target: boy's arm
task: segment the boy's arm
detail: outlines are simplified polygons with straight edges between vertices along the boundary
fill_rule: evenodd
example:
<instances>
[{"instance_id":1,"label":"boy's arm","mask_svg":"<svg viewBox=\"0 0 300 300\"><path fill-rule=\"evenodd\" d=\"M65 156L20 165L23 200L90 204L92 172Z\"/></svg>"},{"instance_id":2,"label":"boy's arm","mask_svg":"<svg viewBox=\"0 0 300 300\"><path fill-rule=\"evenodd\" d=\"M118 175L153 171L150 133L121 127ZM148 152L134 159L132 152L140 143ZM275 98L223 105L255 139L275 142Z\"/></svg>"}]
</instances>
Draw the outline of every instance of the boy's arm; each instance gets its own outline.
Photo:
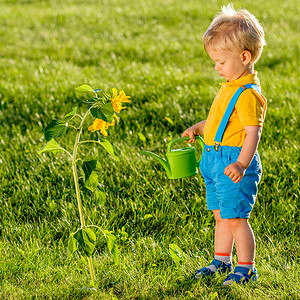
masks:
<instances>
[{"instance_id":1,"label":"boy's arm","mask_svg":"<svg viewBox=\"0 0 300 300\"><path fill-rule=\"evenodd\" d=\"M190 138L191 139L186 142L193 143L196 141L195 136L198 136L204 133L204 129L206 120L204 120L190 127L183 132L182 137L186 137L189 136Z\"/></svg>"},{"instance_id":2,"label":"boy's arm","mask_svg":"<svg viewBox=\"0 0 300 300\"><path fill-rule=\"evenodd\" d=\"M246 126L244 127L246 134L246 136L239 156L236 162L226 167L223 173L228 176L234 183L238 183L243 177L246 170L250 164L256 151L261 137L262 127L258 126Z\"/></svg>"}]
</instances>

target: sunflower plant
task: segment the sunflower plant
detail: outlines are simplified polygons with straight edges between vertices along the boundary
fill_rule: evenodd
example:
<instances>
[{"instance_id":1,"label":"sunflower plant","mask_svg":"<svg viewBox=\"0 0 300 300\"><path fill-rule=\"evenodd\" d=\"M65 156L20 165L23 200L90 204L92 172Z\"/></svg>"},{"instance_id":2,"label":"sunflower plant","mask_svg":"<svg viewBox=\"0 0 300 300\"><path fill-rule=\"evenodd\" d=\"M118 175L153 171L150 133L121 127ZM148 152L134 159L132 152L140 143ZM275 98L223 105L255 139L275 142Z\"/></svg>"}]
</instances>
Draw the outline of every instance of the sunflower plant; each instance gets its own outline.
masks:
<instances>
[{"instance_id":1,"label":"sunflower plant","mask_svg":"<svg viewBox=\"0 0 300 300\"><path fill-rule=\"evenodd\" d=\"M92 254L94 253L97 239L97 233L102 233L106 238L109 251L113 254L114 263L118 265L118 249L115 242L116 238L111 232L103 229L95 225L87 225L84 217L81 193L78 177L78 168L80 167L83 172L85 191L92 195L94 199L102 202L105 201L105 194L98 178L101 171L101 164L97 158L84 160L79 154L82 145L87 144L94 144L98 145L106 150L108 154L118 161L119 159L115 154L112 144L105 138L82 140L82 133L86 122L91 115L94 119L93 123L88 127L88 131L94 132L99 130L102 135L106 137L108 128L119 123L118 113L125 108L122 104L127 102L131 102L129 98L122 89L119 93L114 87L112 90L112 95L104 92L99 89L94 89L88 85L82 85L76 88L77 91L91 93L91 97L84 101L89 107L83 116L77 113L76 107L60 120L54 119L49 124L44 130L44 136L47 142L40 150L39 154L46 152L65 152L70 162L74 180L76 196L81 226L75 232L71 233L68 244L68 254L70 258L76 251L82 256L87 258L91 279L91 284L94 289L96 279L92 259ZM73 149L74 150L70 151L61 146L56 140L69 132L69 128L76 131Z\"/></svg>"}]
</instances>

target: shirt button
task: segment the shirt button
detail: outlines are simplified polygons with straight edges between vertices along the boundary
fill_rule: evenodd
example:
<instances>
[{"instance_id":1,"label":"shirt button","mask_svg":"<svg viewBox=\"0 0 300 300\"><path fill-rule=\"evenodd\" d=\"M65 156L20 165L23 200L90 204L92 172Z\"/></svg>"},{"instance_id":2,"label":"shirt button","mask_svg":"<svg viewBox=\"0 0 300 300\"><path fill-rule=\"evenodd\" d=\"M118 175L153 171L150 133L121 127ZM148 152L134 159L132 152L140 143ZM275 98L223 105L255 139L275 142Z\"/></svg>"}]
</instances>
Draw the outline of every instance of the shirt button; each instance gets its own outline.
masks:
<instances>
[{"instance_id":1,"label":"shirt button","mask_svg":"<svg viewBox=\"0 0 300 300\"><path fill-rule=\"evenodd\" d=\"M225 88L225 85L222 86Z\"/></svg>"},{"instance_id":2,"label":"shirt button","mask_svg":"<svg viewBox=\"0 0 300 300\"><path fill-rule=\"evenodd\" d=\"M207 148L207 152L210 152L210 148Z\"/></svg>"}]
</instances>

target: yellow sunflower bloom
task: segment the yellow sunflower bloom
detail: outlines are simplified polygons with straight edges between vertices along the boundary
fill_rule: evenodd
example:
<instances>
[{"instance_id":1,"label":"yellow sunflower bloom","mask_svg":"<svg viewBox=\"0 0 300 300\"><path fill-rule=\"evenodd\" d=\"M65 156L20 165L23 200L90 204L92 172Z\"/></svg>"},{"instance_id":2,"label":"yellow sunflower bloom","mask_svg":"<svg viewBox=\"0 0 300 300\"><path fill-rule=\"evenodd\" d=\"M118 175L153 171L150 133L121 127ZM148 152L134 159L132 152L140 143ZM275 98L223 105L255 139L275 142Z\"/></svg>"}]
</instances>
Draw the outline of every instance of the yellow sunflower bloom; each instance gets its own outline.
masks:
<instances>
[{"instance_id":1,"label":"yellow sunflower bloom","mask_svg":"<svg viewBox=\"0 0 300 300\"><path fill-rule=\"evenodd\" d=\"M105 136L109 135L108 134L106 130L107 130L109 126L114 126L116 123L119 124L119 120L118 116L114 113L113 118L113 119L110 123L105 121L101 119L95 119L92 125L91 125L87 128L92 132L100 130L101 133ZM119 113L119 112L126 107L122 107L122 103L127 102L131 102L131 100L129 100L130 97L126 95L124 91L120 89L119 95L116 88L112 88L113 94L113 98L111 99L112 103L111 103L113 108L115 112Z\"/></svg>"},{"instance_id":2,"label":"yellow sunflower bloom","mask_svg":"<svg viewBox=\"0 0 300 300\"><path fill-rule=\"evenodd\" d=\"M100 130L101 133L105 136L109 135L108 134L106 130L107 130L107 129L111 124L102 120L103 119L95 119L92 125L88 127L88 131L89 130L92 132Z\"/></svg>"},{"instance_id":3,"label":"yellow sunflower bloom","mask_svg":"<svg viewBox=\"0 0 300 300\"><path fill-rule=\"evenodd\" d=\"M122 106L120 102L112 102L112 104L114 111L118 113L123 109L124 109L126 108Z\"/></svg>"},{"instance_id":4,"label":"yellow sunflower bloom","mask_svg":"<svg viewBox=\"0 0 300 300\"><path fill-rule=\"evenodd\" d=\"M131 102L132 101L128 99L131 97L127 96L123 90L120 90L119 95L116 88L113 88L112 90L114 95L113 99L110 101L112 101L112 105L115 111L118 113L123 109L126 107L123 107L121 103L127 102Z\"/></svg>"},{"instance_id":5,"label":"yellow sunflower bloom","mask_svg":"<svg viewBox=\"0 0 300 300\"><path fill-rule=\"evenodd\" d=\"M101 133L105 136L109 135L108 134L106 130L107 130L109 126L114 126L116 123L116 121L118 125L119 123L119 119L116 114L113 115L114 119L111 122L111 123L105 121L101 119L98 119L96 118L91 126L88 127L88 131L89 130L92 132L100 130Z\"/></svg>"},{"instance_id":6,"label":"yellow sunflower bloom","mask_svg":"<svg viewBox=\"0 0 300 300\"><path fill-rule=\"evenodd\" d=\"M114 118L110 124L110 126L114 126L116 123L116 121L118 125L119 123L119 118L115 113L113 116Z\"/></svg>"}]
</instances>

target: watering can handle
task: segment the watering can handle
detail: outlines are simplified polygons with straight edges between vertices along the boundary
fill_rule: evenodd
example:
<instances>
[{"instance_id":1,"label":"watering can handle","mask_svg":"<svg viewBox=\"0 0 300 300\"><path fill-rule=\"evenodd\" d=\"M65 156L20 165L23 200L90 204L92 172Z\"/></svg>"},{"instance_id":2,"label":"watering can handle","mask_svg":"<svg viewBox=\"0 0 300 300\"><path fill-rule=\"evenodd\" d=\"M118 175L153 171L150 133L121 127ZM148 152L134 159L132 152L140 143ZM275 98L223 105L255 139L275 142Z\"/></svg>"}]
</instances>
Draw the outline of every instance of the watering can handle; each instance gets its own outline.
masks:
<instances>
[{"instance_id":1,"label":"watering can handle","mask_svg":"<svg viewBox=\"0 0 300 300\"><path fill-rule=\"evenodd\" d=\"M190 139L191 138L187 136L187 137L178 138L171 141L170 142L167 147L167 153L170 152L171 152L172 146L176 143L180 143L184 141L186 141ZM195 137L200 143L201 149L202 154L204 150L204 143L203 139L199 136L195 136Z\"/></svg>"}]
</instances>

